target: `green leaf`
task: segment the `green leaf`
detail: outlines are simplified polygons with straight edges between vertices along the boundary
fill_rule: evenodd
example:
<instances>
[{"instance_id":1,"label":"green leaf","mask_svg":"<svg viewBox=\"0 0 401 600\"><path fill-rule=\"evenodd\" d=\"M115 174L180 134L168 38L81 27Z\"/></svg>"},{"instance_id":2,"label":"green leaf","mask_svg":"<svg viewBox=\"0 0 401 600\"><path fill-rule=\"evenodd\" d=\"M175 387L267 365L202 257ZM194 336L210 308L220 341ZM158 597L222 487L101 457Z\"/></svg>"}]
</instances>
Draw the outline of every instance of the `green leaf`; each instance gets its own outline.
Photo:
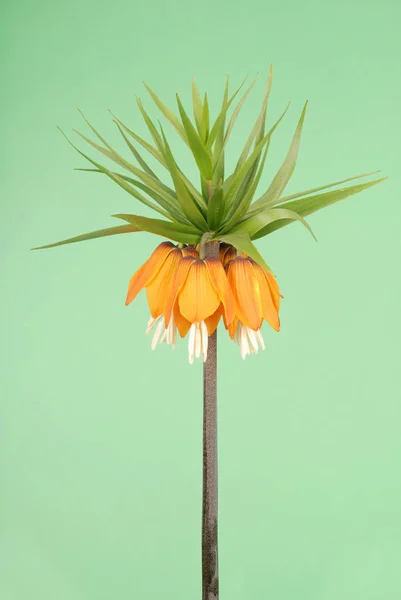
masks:
<instances>
[{"instance_id":1,"label":"green leaf","mask_svg":"<svg viewBox=\"0 0 401 600\"><path fill-rule=\"evenodd\" d=\"M263 172L266 159L268 151L270 144L270 139L266 145L258 170L251 184L248 188L241 201L238 205L237 209L234 209L232 215L229 219L226 224L227 230L232 226L234 226L238 221L247 211L250 205L255 194L257 188L259 184L261 176Z\"/></svg>"},{"instance_id":2,"label":"green leaf","mask_svg":"<svg viewBox=\"0 0 401 600\"><path fill-rule=\"evenodd\" d=\"M202 177L207 180L212 178L213 171L211 154L204 144L201 138L194 127L185 111L185 110L177 93L176 97L181 118L185 131L190 148L197 164Z\"/></svg>"},{"instance_id":3,"label":"green leaf","mask_svg":"<svg viewBox=\"0 0 401 600\"><path fill-rule=\"evenodd\" d=\"M379 183L388 178L384 177L373 181L321 194L309 196L299 200L296 200L280 205L280 208L294 211L303 217L307 216L317 211L330 205L354 195ZM293 222L289 220L282 220L270 224L257 232L252 239L257 239L270 233Z\"/></svg>"},{"instance_id":4,"label":"green leaf","mask_svg":"<svg viewBox=\"0 0 401 600\"><path fill-rule=\"evenodd\" d=\"M163 158L165 160L164 153L164 148L162 139L159 133L152 120L149 116L144 108L140 99L136 96L136 101L141 113L144 120L154 141L156 145L158 150Z\"/></svg>"},{"instance_id":5,"label":"green leaf","mask_svg":"<svg viewBox=\"0 0 401 600\"><path fill-rule=\"evenodd\" d=\"M209 135L210 121L210 117L208 99L207 94L205 91L204 99L202 117L200 132L203 142L206 143Z\"/></svg>"},{"instance_id":6,"label":"green leaf","mask_svg":"<svg viewBox=\"0 0 401 600\"><path fill-rule=\"evenodd\" d=\"M258 74L257 74L251 84L243 95L237 106L234 111L230 119L225 135L224 142L224 146L226 145L231 133L234 126L236 120L243 105L257 80Z\"/></svg>"},{"instance_id":7,"label":"green leaf","mask_svg":"<svg viewBox=\"0 0 401 600\"><path fill-rule=\"evenodd\" d=\"M316 241L316 238L309 224L304 219L304 218L292 210L281 208L270 208L272 209L267 209L260 212L254 216L243 221L235 226L231 231L235 232L239 231L248 233L251 238L254 238L258 231L270 224L282 220L299 221L305 226L314 238Z\"/></svg>"},{"instance_id":8,"label":"green leaf","mask_svg":"<svg viewBox=\"0 0 401 600\"><path fill-rule=\"evenodd\" d=\"M299 149L301 134L307 106L307 102L306 102L297 125L288 154L274 178L267 191L255 202L254 207L257 208L267 208L274 205L277 201L285 188L293 173L295 168Z\"/></svg>"},{"instance_id":9,"label":"green leaf","mask_svg":"<svg viewBox=\"0 0 401 600\"><path fill-rule=\"evenodd\" d=\"M185 142L187 145L187 138L183 127L178 118L168 107L164 105L164 104L157 96L151 88L144 82L143 82L147 90L151 96L153 100L167 120L171 123L176 130L180 136Z\"/></svg>"},{"instance_id":10,"label":"green leaf","mask_svg":"<svg viewBox=\"0 0 401 600\"><path fill-rule=\"evenodd\" d=\"M130 129L110 111L109 111L113 118L113 122L117 125L119 125L136 141L151 154L153 155L156 160L165 167L167 168L164 160L162 155L159 150L150 144L145 140L136 134Z\"/></svg>"},{"instance_id":11,"label":"green leaf","mask_svg":"<svg viewBox=\"0 0 401 600\"><path fill-rule=\"evenodd\" d=\"M218 229L222 221L224 214L223 186L220 186L213 192L210 198L208 203L207 214L207 221L210 228L213 231Z\"/></svg>"},{"instance_id":12,"label":"green leaf","mask_svg":"<svg viewBox=\"0 0 401 600\"><path fill-rule=\"evenodd\" d=\"M199 242L203 232L193 227L157 219L153 219L130 214L114 214L113 217L121 219L145 231L171 239L171 240L189 244L196 244Z\"/></svg>"},{"instance_id":13,"label":"green leaf","mask_svg":"<svg viewBox=\"0 0 401 600\"><path fill-rule=\"evenodd\" d=\"M185 224L189 224L189 222L184 215L180 212L178 202L176 207L166 202L164 198L158 194L141 182L123 174L115 172L110 172L118 178L122 179L147 193L152 198L166 210L158 212L171 220ZM95 173L106 174L104 170L99 169L77 168L73 170L84 172L91 172ZM153 206L150 207L157 210Z\"/></svg>"},{"instance_id":14,"label":"green leaf","mask_svg":"<svg viewBox=\"0 0 401 600\"><path fill-rule=\"evenodd\" d=\"M36 250L45 249L68 244L89 240L103 237L121 234L141 231L141 229L135 226L131 225L120 225L122 226L117 226L99 230L88 233L83 234L70 238L54 243L38 247L32 248L32 250Z\"/></svg>"},{"instance_id":15,"label":"green leaf","mask_svg":"<svg viewBox=\"0 0 401 600\"><path fill-rule=\"evenodd\" d=\"M110 178L131 195L139 200L146 205L164 216L168 216L165 211L160 208L134 189L121 177L95 161L80 150L72 143L62 130L60 130L63 135L75 150L104 174ZM162 197L167 200L167 204L176 212L175 204L176 200L175 197L171 197L163 191L165 190L159 186L152 186L155 187L157 192L160 187L163 193L159 192ZM150 182L153 179L149 175ZM142 174L142 172L138 169L137 171Z\"/></svg>"},{"instance_id":16,"label":"green leaf","mask_svg":"<svg viewBox=\"0 0 401 600\"><path fill-rule=\"evenodd\" d=\"M202 128L202 121L203 109L201 97L194 76L192 79L192 92L193 108L194 116L196 124L199 134L201 134Z\"/></svg>"},{"instance_id":17,"label":"green leaf","mask_svg":"<svg viewBox=\"0 0 401 600\"><path fill-rule=\"evenodd\" d=\"M136 167L121 157L116 153L103 148L79 132L76 132L93 147L109 158L113 161L122 166L138 177L154 191L162 197L164 201L173 207L177 210L180 206L173 190L167 186L158 179L151 176L147 173ZM100 169L125 189L130 192L129 188L123 185L120 180L113 175L113 172L99 164L83 153L70 141L66 135L62 132L71 145L83 156L90 162Z\"/></svg>"},{"instance_id":18,"label":"green leaf","mask_svg":"<svg viewBox=\"0 0 401 600\"><path fill-rule=\"evenodd\" d=\"M178 168L163 130L163 128L161 128L164 144L166 161L169 168L179 202L182 210L185 215L194 226L199 227L202 231L207 231L207 223L202 213L194 201L193 197L190 194Z\"/></svg>"},{"instance_id":19,"label":"green leaf","mask_svg":"<svg viewBox=\"0 0 401 600\"><path fill-rule=\"evenodd\" d=\"M272 80L273 70L272 66L270 66L267 84L260 113L248 138L236 166L235 171L238 171L244 164L248 156L254 141L256 146L260 142L263 137L266 117L268 99L270 94Z\"/></svg>"},{"instance_id":20,"label":"green leaf","mask_svg":"<svg viewBox=\"0 0 401 600\"><path fill-rule=\"evenodd\" d=\"M221 235L217 235L212 239L222 241L232 245L236 248L241 252L243 252L252 258L256 262L264 268L270 272L272 272L270 268L267 264L262 256L252 242L250 238L248 233L244 232L236 232L238 233L233 233Z\"/></svg>"},{"instance_id":21,"label":"green leaf","mask_svg":"<svg viewBox=\"0 0 401 600\"><path fill-rule=\"evenodd\" d=\"M336 182L313 188L306 190L302 192L298 192L281 198L277 202L276 204L286 202L290 200L298 198L326 189L340 185L357 179L371 176L381 172L380 170L368 173L350 177Z\"/></svg>"},{"instance_id":22,"label":"green leaf","mask_svg":"<svg viewBox=\"0 0 401 600\"><path fill-rule=\"evenodd\" d=\"M288 105L287 107L281 116L269 131L256 146L251 154L237 172L234 172L233 177L226 180L225 182L226 190L225 201L228 208L233 204L229 222L231 223L232 221L231 217L239 212L242 206L243 196L237 194L240 187L244 182L247 177L246 183L250 184L250 178L247 176L259 159L264 147L269 141L274 131L277 127L288 110ZM254 173L252 170L252 177ZM236 202L234 200L236 196Z\"/></svg>"},{"instance_id":23,"label":"green leaf","mask_svg":"<svg viewBox=\"0 0 401 600\"><path fill-rule=\"evenodd\" d=\"M117 126L121 135L132 153L144 171L156 179L159 179L152 169L149 166L127 137L124 132L121 126L117 122Z\"/></svg>"}]
</instances>

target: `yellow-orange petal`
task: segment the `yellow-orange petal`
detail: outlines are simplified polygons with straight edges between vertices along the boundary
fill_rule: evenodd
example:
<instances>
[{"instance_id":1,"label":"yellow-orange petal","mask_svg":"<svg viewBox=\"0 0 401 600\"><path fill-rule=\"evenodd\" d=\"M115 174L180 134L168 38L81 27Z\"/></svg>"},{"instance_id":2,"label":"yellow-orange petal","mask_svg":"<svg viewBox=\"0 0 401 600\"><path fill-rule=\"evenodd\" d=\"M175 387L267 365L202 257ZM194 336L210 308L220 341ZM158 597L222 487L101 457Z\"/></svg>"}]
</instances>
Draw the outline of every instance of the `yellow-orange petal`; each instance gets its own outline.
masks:
<instances>
[{"instance_id":1,"label":"yellow-orange petal","mask_svg":"<svg viewBox=\"0 0 401 600\"><path fill-rule=\"evenodd\" d=\"M194 246L187 246L182 249L182 255L185 256L192 256L195 258L199 258L198 252Z\"/></svg>"},{"instance_id":2,"label":"yellow-orange petal","mask_svg":"<svg viewBox=\"0 0 401 600\"><path fill-rule=\"evenodd\" d=\"M252 261L252 266L258 280L262 310L262 315L271 327L277 331L280 329L280 322L278 313L268 281L265 275L265 270L259 265L256 262Z\"/></svg>"},{"instance_id":3,"label":"yellow-orange petal","mask_svg":"<svg viewBox=\"0 0 401 600\"><path fill-rule=\"evenodd\" d=\"M226 328L228 331L231 339L234 339L237 326L238 322L238 318L236 316L233 320Z\"/></svg>"},{"instance_id":4,"label":"yellow-orange petal","mask_svg":"<svg viewBox=\"0 0 401 600\"><path fill-rule=\"evenodd\" d=\"M146 287L146 292L151 315L154 319L163 314L169 300L172 289L173 281L179 264L182 259L182 253L180 249L174 248L169 254L153 279Z\"/></svg>"},{"instance_id":5,"label":"yellow-orange petal","mask_svg":"<svg viewBox=\"0 0 401 600\"><path fill-rule=\"evenodd\" d=\"M219 259L207 258L205 261L212 283L224 307L224 319L227 324L231 322L235 316L234 309L234 297L225 272L224 268Z\"/></svg>"},{"instance_id":6,"label":"yellow-orange petal","mask_svg":"<svg viewBox=\"0 0 401 600\"><path fill-rule=\"evenodd\" d=\"M220 303L220 298L214 287L210 278L207 266L203 260L195 260L190 267L187 277L178 296L178 303L181 314L192 323L196 323L204 320L215 312Z\"/></svg>"},{"instance_id":7,"label":"yellow-orange petal","mask_svg":"<svg viewBox=\"0 0 401 600\"><path fill-rule=\"evenodd\" d=\"M174 307L174 318L177 329L182 339L187 334L191 326L191 323L181 315L177 302Z\"/></svg>"},{"instance_id":8,"label":"yellow-orange petal","mask_svg":"<svg viewBox=\"0 0 401 600\"><path fill-rule=\"evenodd\" d=\"M224 258L222 262L224 267L230 262L230 261L235 259L237 255L237 250L232 246L225 251Z\"/></svg>"},{"instance_id":9,"label":"yellow-orange petal","mask_svg":"<svg viewBox=\"0 0 401 600\"><path fill-rule=\"evenodd\" d=\"M172 285L170 296L164 312L165 322L165 326L167 327L170 321L176 301L177 297L183 286L186 280L189 270L192 265L196 260L193 256L187 256L182 258L178 265L174 279Z\"/></svg>"},{"instance_id":10,"label":"yellow-orange petal","mask_svg":"<svg viewBox=\"0 0 401 600\"><path fill-rule=\"evenodd\" d=\"M268 272L267 270L263 269L264 274L267 281L269 285L272 295L273 301L277 311L279 310L280 306L280 298L282 297L280 293L279 287L276 279L274 275L273 274Z\"/></svg>"},{"instance_id":11,"label":"yellow-orange petal","mask_svg":"<svg viewBox=\"0 0 401 600\"><path fill-rule=\"evenodd\" d=\"M222 316L223 308L222 304L220 304L216 311L210 316L205 319L206 327L207 325L208 335L210 336L213 334L217 327L221 317Z\"/></svg>"},{"instance_id":12,"label":"yellow-orange petal","mask_svg":"<svg viewBox=\"0 0 401 600\"><path fill-rule=\"evenodd\" d=\"M235 311L236 315L243 324L252 329L259 330L262 322L262 310L258 280L257 279L251 263L246 258L238 257L229 263L227 270L227 276L233 292L235 303Z\"/></svg>"},{"instance_id":13,"label":"yellow-orange petal","mask_svg":"<svg viewBox=\"0 0 401 600\"><path fill-rule=\"evenodd\" d=\"M129 283L127 296L125 304L127 305L131 303L143 288L150 283L161 267L169 254L175 247L171 242L163 242L157 247L149 258L138 270L131 278Z\"/></svg>"}]
</instances>

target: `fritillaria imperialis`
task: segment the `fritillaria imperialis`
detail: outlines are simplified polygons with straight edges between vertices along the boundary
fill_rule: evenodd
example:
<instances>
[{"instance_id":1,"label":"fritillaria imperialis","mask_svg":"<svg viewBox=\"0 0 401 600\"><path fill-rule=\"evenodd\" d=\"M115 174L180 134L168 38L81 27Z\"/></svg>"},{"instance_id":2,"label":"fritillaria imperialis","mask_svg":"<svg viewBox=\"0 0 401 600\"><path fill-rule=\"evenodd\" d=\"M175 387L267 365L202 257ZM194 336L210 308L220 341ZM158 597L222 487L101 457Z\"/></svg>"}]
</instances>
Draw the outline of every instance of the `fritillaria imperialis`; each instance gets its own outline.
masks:
<instances>
[{"instance_id":1,"label":"fritillaria imperialis","mask_svg":"<svg viewBox=\"0 0 401 600\"><path fill-rule=\"evenodd\" d=\"M256 80L243 92L244 83L231 95L227 78L221 107L212 119L207 93L202 98L194 79L192 85L193 117L189 116L177 94L176 98L178 113L171 111L145 83L147 91L167 122L172 126L192 156L199 172L199 187L179 167L180 157L174 156L162 124L156 124L138 98L137 105L150 135L150 141L138 135L112 113L112 118L127 147L129 158L121 156L83 116L96 141L79 132L79 136L118 168L101 164L70 142L83 158L91 163L91 168L79 169L108 177L135 199L158 213L159 219L132 214L112 215L125 223L78 236L42 247L47 248L102 237L144 231L169 239L159 244L146 262L134 274L129 282L126 304L130 304L142 289L146 290L150 313L147 331L153 333L152 348L162 341L174 347L179 337L188 337L189 361L201 356L204 361L204 411L202 557L202 600L218 599L217 519L217 432L216 409L216 329L220 322L239 347L242 358L265 347L260 328L264 319L274 330L279 331L280 292L275 276L255 246L254 241L298 220L314 235L304 217L377 184L385 178L344 186L353 180L374 175L369 173L286 195L285 189L295 169L306 110L306 103L301 113L287 155L266 190L258 191L273 135L288 108L266 129L267 106L272 82L271 67L261 109L232 171L227 173L225 158L231 133L239 113ZM164 169L169 178L167 183L161 174Z\"/></svg>"}]
</instances>

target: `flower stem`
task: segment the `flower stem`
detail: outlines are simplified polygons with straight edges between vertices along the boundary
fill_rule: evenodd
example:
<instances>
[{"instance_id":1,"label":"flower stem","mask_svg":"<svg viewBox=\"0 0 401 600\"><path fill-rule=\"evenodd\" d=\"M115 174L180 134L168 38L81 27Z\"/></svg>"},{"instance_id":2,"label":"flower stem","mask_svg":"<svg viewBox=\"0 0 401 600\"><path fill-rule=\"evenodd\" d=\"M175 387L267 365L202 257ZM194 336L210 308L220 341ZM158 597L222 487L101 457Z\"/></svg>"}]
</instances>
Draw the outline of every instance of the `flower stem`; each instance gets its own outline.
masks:
<instances>
[{"instance_id":1,"label":"flower stem","mask_svg":"<svg viewBox=\"0 0 401 600\"><path fill-rule=\"evenodd\" d=\"M202 515L202 600L218 600L219 595L218 584L218 488L217 465L217 330L209 337L208 346L208 356L204 366L203 376L204 388L203 423L203 492ZM205 244L205 258L219 258L219 242L210 242Z\"/></svg>"}]
</instances>

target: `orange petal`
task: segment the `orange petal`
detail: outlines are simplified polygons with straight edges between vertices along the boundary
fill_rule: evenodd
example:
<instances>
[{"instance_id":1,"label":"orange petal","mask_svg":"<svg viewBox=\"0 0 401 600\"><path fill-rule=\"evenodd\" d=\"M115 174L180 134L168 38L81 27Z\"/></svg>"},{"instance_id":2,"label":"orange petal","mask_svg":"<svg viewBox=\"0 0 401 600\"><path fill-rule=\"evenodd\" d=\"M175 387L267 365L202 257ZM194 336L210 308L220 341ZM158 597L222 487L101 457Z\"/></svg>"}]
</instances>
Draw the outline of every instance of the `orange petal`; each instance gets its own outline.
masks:
<instances>
[{"instance_id":1,"label":"orange petal","mask_svg":"<svg viewBox=\"0 0 401 600\"><path fill-rule=\"evenodd\" d=\"M205 319L205 322L208 330L208 334L209 336L213 334L217 327L219 322L222 315L222 304L220 304L220 305L216 311L210 316Z\"/></svg>"},{"instance_id":2,"label":"orange petal","mask_svg":"<svg viewBox=\"0 0 401 600\"><path fill-rule=\"evenodd\" d=\"M238 257L229 263L227 271L227 276L233 292L235 301L235 311L236 315L243 324L255 330L260 328L262 321L262 309L259 286L256 276L251 263L246 258Z\"/></svg>"},{"instance_id":3,"label":"orange petal","mask_svg":"<svg viewBox=\"0 0 401 600\"><path fill-rule=\"evenodd\" d=\"M269 285L272 295L273 301L277 311L279 310L280 304L280 296L281 298L279 287L276 279L273 274L272 274L265 270L263 270L265 276Z\"/></svg>"},{"instance_id":4,"label":"orange petal","mask_svg":"<svg viewBox=\"0 0 401 600\"><path fill-rule=\"evenodd\" d=\"M150 283L146 287L146 292L151 315L155 318L163 314L169 300L175 275L179 264L182 259L182 253L180 249L174 248L169 254L157 273Z\"/></svg>"},{"instance_id":5,"label":"orange petal","mask_svg":"<svg viewBox=\"0 0 401 600\"><path fill-rule=\"evenodd\" d=\"M177 297L183 286L185 282L190 268L196 259L191 256L187 256L182 258L179 264L172 284L170 296L164 312L165 322L165 326L167 327L169 323Z\"/></svg>"},{"instance_id":6,"label":"orange petal","mask_svg":"<svg viewBox=\"0 0 401 600\"><path fill-rule=\"evenodd\" d=\"M234 339L236 328L238 323L238 319L236 316L233 320L226 328L228 331L231 339Z\"/></svg>"},{"instance_id":7,"label":"orange petal","mask_svg":"<svg viewBox=\"0 0 401 600\"><path fill-rule=\"evenodd\" d=\"M174 319L181 338L185 337L185 336L188 332L191 326L191 323L181 315L180 311L179 310L178 305L176 302L174 309Z\"/></svg>"},{"instance_id":8,"label":"orange petal","mask_svg":"<svg viewBox=\"0 0 401 600\"><path fill-rule=\"evenodd\" d=\"M178 296L178 302L181 314L192 323L196 323L204 320L215 312L220 303L220 299L211 281L206 264L203 260L194 260L191 266L184 284Z\"/></svg>"},{"instance_id":9,"label":"orange petal","mask_svg":"<svg viewBox=\"0 0 401 600\"><path fill-rule=\"evenodd\" d=\"M263 318L268 322L271 327L277 331L280 329L280 323L278 313L271 291L267 278L265 276L265 270L259 265L256 262L252 261L252 265L259 284Z\"/></svg>"},{"instance_id":10,"label":"orange petal","mask_svg":"<svg viewBox=\"0 0 401 600\"><path fill-rule=\"evenodd\" d=\"M234 297L228 281L226 273L219 259L207 258L205 261L212 283L224 307L224 317L227 324L231 322L235 316L234 309Z\"/></svg>"},{"instance_id":11,"label":"orange petal","mask_svg":"<svg viewBox=\"0 0 401 600\"><path fill-rule=\"evenodd\" d=\"M128 291L125 304L127 305L131 303L143 287L147 286L161 267L169 254L175 247L171 242L163 242L156 248L150 257L131 278L128 288Z\"/></svg>"},{"instance_id":12,"label":"orange petal","mask_svg":"<svg viewBox=\"0 0 401 600\"><path fill-rule=\"evenodd\" d=\"M182 249L182 255L185 256L192 256L195 258L199 258L198 252L194 246L187 246Z\"/></svg>"}]
</instances>

